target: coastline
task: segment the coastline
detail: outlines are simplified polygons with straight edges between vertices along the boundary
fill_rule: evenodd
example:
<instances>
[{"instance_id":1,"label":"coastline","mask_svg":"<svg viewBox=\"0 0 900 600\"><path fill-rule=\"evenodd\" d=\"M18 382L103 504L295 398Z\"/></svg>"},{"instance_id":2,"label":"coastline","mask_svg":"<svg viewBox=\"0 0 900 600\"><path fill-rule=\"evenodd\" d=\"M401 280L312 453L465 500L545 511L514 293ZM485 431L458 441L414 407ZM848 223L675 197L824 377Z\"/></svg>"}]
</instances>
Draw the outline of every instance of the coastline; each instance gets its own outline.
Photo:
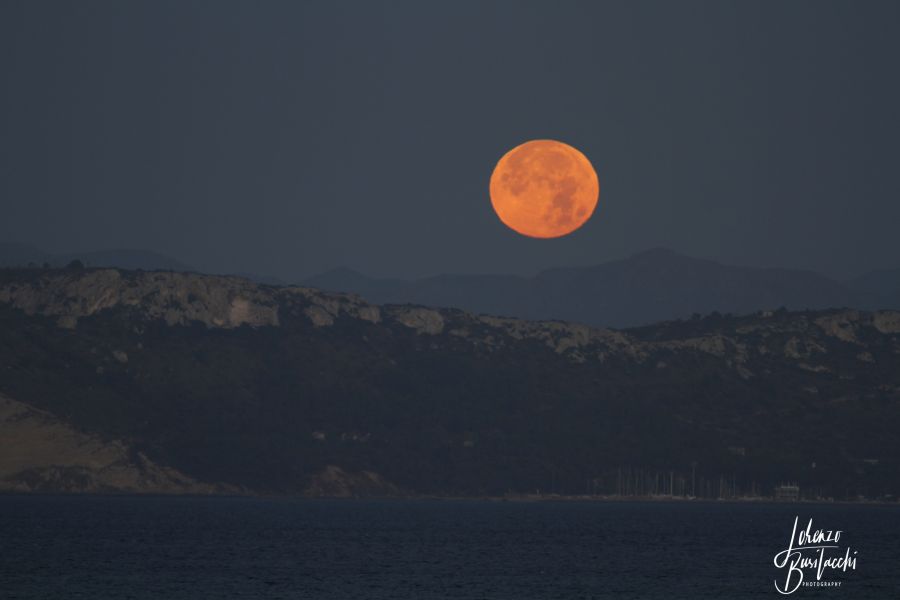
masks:
<instances>
[{"instance_id":1,"label":"coastline","mask_svg":"<svg viewBox=\"0 0 900 600\"><path fill-rule=\"evenodd\" d=\"M783 505L900 506L900 501L868 500L803 499L789 501L764 497L730 498L671 497L667 496L562 495L513 494L500 496L482 495L446 495L424 494L326 496L256 492L237 493L232 491L204 493L173 493L121 491L109 491L69 492L0 490L0 497L61 497L73 498L92 497L173 498L260 499L305 501L345 501L349 502L370 501L409 501L519 503L575 503L654 504L750 504Z\"/></svg>"}]
</instances>

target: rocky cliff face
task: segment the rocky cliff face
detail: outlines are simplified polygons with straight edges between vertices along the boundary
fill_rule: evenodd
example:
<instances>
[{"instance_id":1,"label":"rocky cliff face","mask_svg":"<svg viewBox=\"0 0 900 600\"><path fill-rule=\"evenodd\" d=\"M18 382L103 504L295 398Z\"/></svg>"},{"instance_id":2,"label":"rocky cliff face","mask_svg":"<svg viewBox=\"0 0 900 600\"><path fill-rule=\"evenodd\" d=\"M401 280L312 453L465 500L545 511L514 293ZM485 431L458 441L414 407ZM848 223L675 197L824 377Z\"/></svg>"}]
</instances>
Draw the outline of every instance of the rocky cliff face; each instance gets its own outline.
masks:
<instances>
[{"instance_id":1,"label":"rocky cliff face","mask_svg":"<svg viewBox=\"0 0 900 600\"><path fill-rule=\"evenodd\" d=\"M374 306L351 294L328 293L309 288L261 286L236 277L98 270L9 270L0 272L0 391L107 439L121 439L152 462L169 465L199 481L218 481L263 491L348 495L398 489L428 493L490 493L554 488L571 493L609 484L609 473L626 465L683 471L696 462L703 477L739 474L749 485L773 485L780 478L800 479L833 495L896 493L900 402L900 313L892 311L763 312L741 317L717 315L620 331L554 321L527 321L409 305Z\"/></svg>"},{"instance_id":2,"label":"rocky cliff face","mask_svg":"<svg viewBox=\"0 0 900 600\"><path fill-rule=\"evenodd\" d=\"M602 360L611 353L627 355L639 360L656 350L690 347L721 357L730 349L743 356L749 350L736 338L771 331L796 331L805 335L835 337L843 341L860 344L856 331L870 327L882 334L900 333L900 312L839 310L813 320L795 319L788 323L773 321L771 312L763 312L757 322L744 326L731 337L717 334L662 342L638 338L625 332L555 321L533 321L471 314L451 309L436 309L406 305L381 307L369 304L356 295L321 291L312 288L263 286L242 278L167 272L131 273L110 268L83 272L51 271L45 275L10 280L0 285L0 302L22 310L25 314L55 317L60 327L75 329L79 319L117 308L133 309L140 320L161 320L170 326L200 323L209 328L279 327L279 313L302 314L314 327L330 327L340 318L358 319L375 324L385 321L400 324L424 335L447 334L471 340L473 344L497 347L512 340L539 340L559 353L590 348L597 350L593 357ZM572 352L580 360L585 357L584 352ZM794 358L789 348L783 356Z\"/></svg>"}]
</instances>

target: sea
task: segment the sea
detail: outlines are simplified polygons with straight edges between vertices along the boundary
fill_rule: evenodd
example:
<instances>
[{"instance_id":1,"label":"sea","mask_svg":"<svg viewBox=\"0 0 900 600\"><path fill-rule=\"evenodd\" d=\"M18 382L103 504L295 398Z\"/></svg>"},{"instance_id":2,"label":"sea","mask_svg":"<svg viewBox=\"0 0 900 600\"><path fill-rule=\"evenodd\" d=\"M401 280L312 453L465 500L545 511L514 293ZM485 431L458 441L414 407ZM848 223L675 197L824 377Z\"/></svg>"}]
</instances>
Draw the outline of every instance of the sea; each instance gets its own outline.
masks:
<instances>
[{"instance_id":1,"label":"sea","mask_svg":"<svg viewBox=\"0 0 900 600\"><path fill-rule=\"evenodd\" d=\"M781 598L790 567L775 567L776 555L789 547L790 539L813 519L810 534L831 558L853 557L853 568L828 566L819 579L815 568L802 568L803 584L787 596L802 598L882 599L900 598L900 505L659 501L637 502L589 501L397 500L317 500L284 498L0 495L0 598L33 599L433 599L566 599ZM820 550L809 550L805 554L814 558Z\"/></svg>"}]
</instances>

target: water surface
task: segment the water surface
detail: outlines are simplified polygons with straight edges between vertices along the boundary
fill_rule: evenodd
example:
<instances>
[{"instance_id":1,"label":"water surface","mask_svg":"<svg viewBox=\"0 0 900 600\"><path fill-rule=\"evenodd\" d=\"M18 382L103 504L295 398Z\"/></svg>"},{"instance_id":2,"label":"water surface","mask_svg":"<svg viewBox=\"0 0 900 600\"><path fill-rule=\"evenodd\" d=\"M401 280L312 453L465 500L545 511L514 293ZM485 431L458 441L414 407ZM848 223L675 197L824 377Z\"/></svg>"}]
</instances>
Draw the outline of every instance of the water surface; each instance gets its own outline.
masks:
<instances>
[{"instance_id":1,"label":"water surface","mask_svg":"<svg viewBox=\"0 0 900 600\"><path fill-rule=\"evenodd\" d=\"M842 589L801 588L791 597L900 598L900 506L658 502L524 502L405 500L321 500L104 496L0 496L0 598L244 598L425 599L730 598L782 597L774 590L774 555L786 546L795 516L814 519L815 526L844 530L840 543L858 552L857 570L842 576Z\"/></svg>"}]
</instances>

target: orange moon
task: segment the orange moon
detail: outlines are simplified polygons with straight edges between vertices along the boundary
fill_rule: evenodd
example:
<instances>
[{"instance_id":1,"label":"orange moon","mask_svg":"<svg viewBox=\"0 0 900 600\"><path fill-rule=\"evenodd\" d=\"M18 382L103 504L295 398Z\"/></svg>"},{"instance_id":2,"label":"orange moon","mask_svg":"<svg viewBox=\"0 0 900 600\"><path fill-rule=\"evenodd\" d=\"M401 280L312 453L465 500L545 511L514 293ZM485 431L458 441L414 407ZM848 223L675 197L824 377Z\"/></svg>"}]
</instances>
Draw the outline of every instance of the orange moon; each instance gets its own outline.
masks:
<instances>
[{"instance_id":1,"label":"orange moon","mask_svg":"<svg viewBox=\"0 0 900 600\"><path fill-rule=\"evenodd\" d=\"M490 196L494 210L503 223L520 234L536 238L555 238L567 235L581 227L593 214L599 198L599 182L596 172L587 157L572 146L553 140L532 140L515 147L504 155L497 164L490 179Z\"/></svg>"}]
</instances>

